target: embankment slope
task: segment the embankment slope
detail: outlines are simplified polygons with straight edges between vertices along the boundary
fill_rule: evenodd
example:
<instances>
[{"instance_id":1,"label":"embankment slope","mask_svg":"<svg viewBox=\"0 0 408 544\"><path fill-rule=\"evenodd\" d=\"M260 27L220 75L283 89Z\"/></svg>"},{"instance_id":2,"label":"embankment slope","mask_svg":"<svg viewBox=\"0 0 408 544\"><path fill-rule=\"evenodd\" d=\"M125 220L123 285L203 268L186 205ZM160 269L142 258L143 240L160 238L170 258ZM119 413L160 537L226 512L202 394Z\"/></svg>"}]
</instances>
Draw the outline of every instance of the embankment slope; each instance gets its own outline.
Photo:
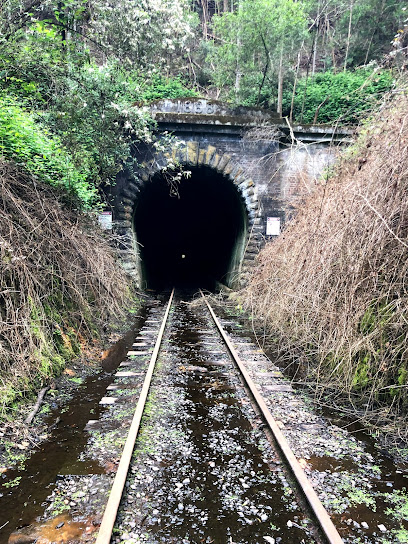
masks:
<instances>
[{"instance_id":1,"label":"embankment slope","mask_svg":"<svg viewBox=\"0 0 408 544\"><path fill-rule=\"evenodd\" d=\"M260 255L257 267L244 294L247 308L251 309L259 325L263 326L282 363L297 365L298 375L315 384L317 394L334 396L345 394L354 406L373 416L380 416L383 423L386 416L405 415L408 402L408 343L408 105L407 90L405 86L360 130L356 144L346 151L333 173L319 183L314 193L300 206L296 217L277 240L267 245Z\"/></svg>"},{"instance_id":2,"label":"embankment slope","mask_svg":"<svg viewBox=\"0 0 408 544\"><path fill-rule=\"evenodd\" d=\"M112 250L90 215L80 212L67 198L67 194L38 181L10 162L0 161L0 346L0 416L11 405L22 397L33 393L62 371L66 363L80 352L81 346L90 345L112 314L119 317L130 300L130 292L128 280L115 261Z\"/></svg>"}]
</instances>

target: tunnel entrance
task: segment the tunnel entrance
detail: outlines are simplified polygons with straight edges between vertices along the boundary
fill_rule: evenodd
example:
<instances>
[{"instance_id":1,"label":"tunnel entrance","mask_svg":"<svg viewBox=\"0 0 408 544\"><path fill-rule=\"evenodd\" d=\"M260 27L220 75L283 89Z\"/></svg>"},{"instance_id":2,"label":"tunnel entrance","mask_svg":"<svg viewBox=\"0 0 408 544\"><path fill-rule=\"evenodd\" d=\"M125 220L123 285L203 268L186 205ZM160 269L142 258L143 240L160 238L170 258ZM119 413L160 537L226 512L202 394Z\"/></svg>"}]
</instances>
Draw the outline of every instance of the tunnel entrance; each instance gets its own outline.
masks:
<instances>
[{"instance_id":1,"label":"tunnel entrance","mask_svg":"<svg viewBox=\"0 0 408 544\"><path fill-rule=\"evenodd\" d=\"M191 176L178 184L177 194L172 194L169 184L163 174L157 174L145 184L138 198L134 216L134 227L136 239L139 245L142 285L147 288L162 289L172 286L183 287L202 287L213 291L218 281L232 287L237 277L240 263L244 252L248 222L247 211L237 189L231 181L208 167L191 168Z\"/></svg>"}]
</instances>

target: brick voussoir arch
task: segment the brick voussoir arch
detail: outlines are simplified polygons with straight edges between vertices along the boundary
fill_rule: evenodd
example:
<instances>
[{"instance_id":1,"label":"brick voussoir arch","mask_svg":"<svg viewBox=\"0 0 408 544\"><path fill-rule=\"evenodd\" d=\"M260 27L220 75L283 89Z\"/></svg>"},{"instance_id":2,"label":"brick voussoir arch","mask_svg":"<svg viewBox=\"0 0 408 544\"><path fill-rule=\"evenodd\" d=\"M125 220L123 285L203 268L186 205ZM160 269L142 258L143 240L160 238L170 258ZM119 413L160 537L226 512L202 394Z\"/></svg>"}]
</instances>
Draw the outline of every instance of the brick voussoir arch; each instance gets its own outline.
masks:
<instances>
[{"instance_id":1,"label":"brick voussoir arch","mask_svg":"<svg viewBox=\"0 0 408 544\"><path fill-rule=\"evenodd\" d=\"M121 239L121 254L123 265L139 284L140 277L138 249L133 229L133 219L140 191L155 175L167 171L170 175L174 165L178 164L185 168L192 167L207 167L213 169L231 181L236 187L244 203L247 214L248 224L248 236L252 230L259 211L259 203L255 185L252 179L246 174L245 169L240 163L235 156L220 152L213 146L209 145L201 148L198 142L190 142L186 143L179 140L173 147L164 152L158 153L149 163L143 163L139 169L128 177L127 185L121 192L115 220L117 233ZM242 263L244 269L253 256L246 251Z\"/></svg>"},{"instance_id":2,"label":"brick voussoir arch","mask_svg":"<svg viewBox=\"0 0 408 544\"><path fill-rule=\"evenodd\" d=\"M213 146L209 145L200 149L198 142L190 142L186 144L177 146L157 156L150 163L143 163L141 167L129 181L126 188L122 190L120 206L118 207L117 220L132 221L134 210L141 188L157 174L164 171L171 173L171 165L178 164L184 167L209 167L228 178L236 187L244 201L248 214L249 225L252 224L259 206L258 200L254 183L252 179L246 175L245 170L236 158L226 153L221 153Z\"/></svg>"}]
</instances>

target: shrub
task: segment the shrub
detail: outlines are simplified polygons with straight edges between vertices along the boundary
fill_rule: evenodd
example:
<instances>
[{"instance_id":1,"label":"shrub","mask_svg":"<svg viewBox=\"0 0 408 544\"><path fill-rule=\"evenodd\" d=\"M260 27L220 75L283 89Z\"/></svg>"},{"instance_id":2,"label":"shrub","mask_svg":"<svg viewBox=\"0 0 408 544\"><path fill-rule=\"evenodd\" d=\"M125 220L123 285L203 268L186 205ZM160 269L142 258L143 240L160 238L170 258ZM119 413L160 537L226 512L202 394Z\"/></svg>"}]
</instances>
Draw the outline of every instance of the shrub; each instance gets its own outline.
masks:
<instances>
[{"instance_id":1,"label":"shrub","mask_svg":"<svg viewBox=\"0 0 408 544\"><path fill-rule=\"evenodd\" d=\"M319 73L307 80L303 78L297 84L294 102L293 117L296 121L306 123L313 123L317 109L321 105L318 115L317 122L322 123L332 123L338 120L343 124L357 123L361 119L361 114L371 109L393 85L393 74L388 70L374 71L370 69L360 69L353 71L344 71L336 74L330 71ZM289 115L293 88L285 90L283 98L283 110L285 115Z\"/></svg>"},{"instance_id":2,"label":"shrub","mask_svg":"<svg viewBox=\"0 0 408 544\"><path fill-rule=\"evenodd\" d=\"M64 188L67 192L85 208L89 208L96 204L98 199L96 189L89 184L88 180L91 176L91 172L79 169L74 163L70 154L62 145L60 139L56 136L51 136L45 127L36 121L34 115L25 110L16 100L6 94L0 97L0 153L7 159L12 159L38 179L50 185Z\"/></svg>"},{"instance_id":3,"label":"shrub","mask_svg":"<svg viewBox=\"0 0 408 544\"><path fill-rule=\"evenodd\" d=\"M119 268L107 239L97 230L90 216L75 209L64 208L59 205L55 189L32 177L14 165L0 161L0 203L2 214L0 225L0 275L1 279L0 302L0 418L14 401L28 395L62 371L66 363L80 351L80 343L90 345L112 316L122 317L131 302L129 281L124 271Z\"/></svg>"},{"instance_id":4,"label":"shrub","mask_svg":"<svg viewBox=\"0 0 408 544\"><path fill-rule=\"evenodd\" d=\"M158 73L149 80L141 81L141 101L150 102L154 100L167 98L170 99L192 97L197 97L197 92L185 86L181 78L172 78L174 79L165 78Z\"/></svg>"},{"instance_id":5,"label":"shrub","mask_svg":"<svg viewBox=\"0 0 408 544\"><path fill-rule=\"evenodd\" d=\"M392 422L395 415L406 416L408 409L407 381L408 377L407 321L408 303L408 206L407 189L408 156L405 151L408 138L408 96L406 87L400 86L395 99L384 105L374 119L362 129L357 143L349 149L330 178L319 183L315 192L302 203L297 214L277 240L267 245L261 253L246 294L247 303L277 342L280 357L284 364L303 365L301 369L316 389L318 395L330 395L332 399L342 395L374 418L376 413L389 414ZM408 436L406 425L402 420L402 435Z\"/></svg>"}]
</instances>

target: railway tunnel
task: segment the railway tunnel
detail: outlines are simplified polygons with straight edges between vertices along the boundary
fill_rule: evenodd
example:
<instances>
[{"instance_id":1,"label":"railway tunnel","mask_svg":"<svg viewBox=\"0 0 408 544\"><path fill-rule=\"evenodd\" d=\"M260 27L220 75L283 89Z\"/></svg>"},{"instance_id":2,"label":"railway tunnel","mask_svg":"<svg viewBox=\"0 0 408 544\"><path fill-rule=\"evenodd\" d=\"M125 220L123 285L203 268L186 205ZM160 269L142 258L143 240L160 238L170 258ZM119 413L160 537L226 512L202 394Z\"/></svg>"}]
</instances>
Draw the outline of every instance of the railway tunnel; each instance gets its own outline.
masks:
<instances>
[{"instance_id":1,"label":"railway tunnel","mask_svg":"<svg viewBox=\"0 0 408 544\"><path fill-rule=\"evenodd\" d=\"M293 214L304 194L309 192L319 174L335 157L334 141L339 145L349 142L350 132L324 127L297 127L293 134L296 140L309 143L295 151L288 136L288 127L275 114L252 108L234 108L217 101L199 98L158 100L151 105L151 112L157 124L156 135L161 144L135 145L128 164L118 173L115 184L108 188L106 194L113 218L113 241L123 266L138 287L158 289L173 285L213 288L217 281L233 288L246 285L257 255L267 240L278 236L281 224ZM174 161L191 172L191 178L181 180L177 194L172 194L164 173Z\"/></svg>"},{"instance_id":2,"label":"railway tunnel","mask_svg":"<svg viewBox=\"0 0 408 544\"><path fill-rule=\"evenodd\" d=\"M244 200L231 180L209 167L190 167L191 175L174 185L165 174L158 172L143 187L138 197L133 218L134 231L140 256L140 270L142 285L147 288L160 289L172 286L185 287L200 287L213 290L218 282L231 286L237 277L245 246L248 228L248 216Z\"/></svg>"}]
</instances>

